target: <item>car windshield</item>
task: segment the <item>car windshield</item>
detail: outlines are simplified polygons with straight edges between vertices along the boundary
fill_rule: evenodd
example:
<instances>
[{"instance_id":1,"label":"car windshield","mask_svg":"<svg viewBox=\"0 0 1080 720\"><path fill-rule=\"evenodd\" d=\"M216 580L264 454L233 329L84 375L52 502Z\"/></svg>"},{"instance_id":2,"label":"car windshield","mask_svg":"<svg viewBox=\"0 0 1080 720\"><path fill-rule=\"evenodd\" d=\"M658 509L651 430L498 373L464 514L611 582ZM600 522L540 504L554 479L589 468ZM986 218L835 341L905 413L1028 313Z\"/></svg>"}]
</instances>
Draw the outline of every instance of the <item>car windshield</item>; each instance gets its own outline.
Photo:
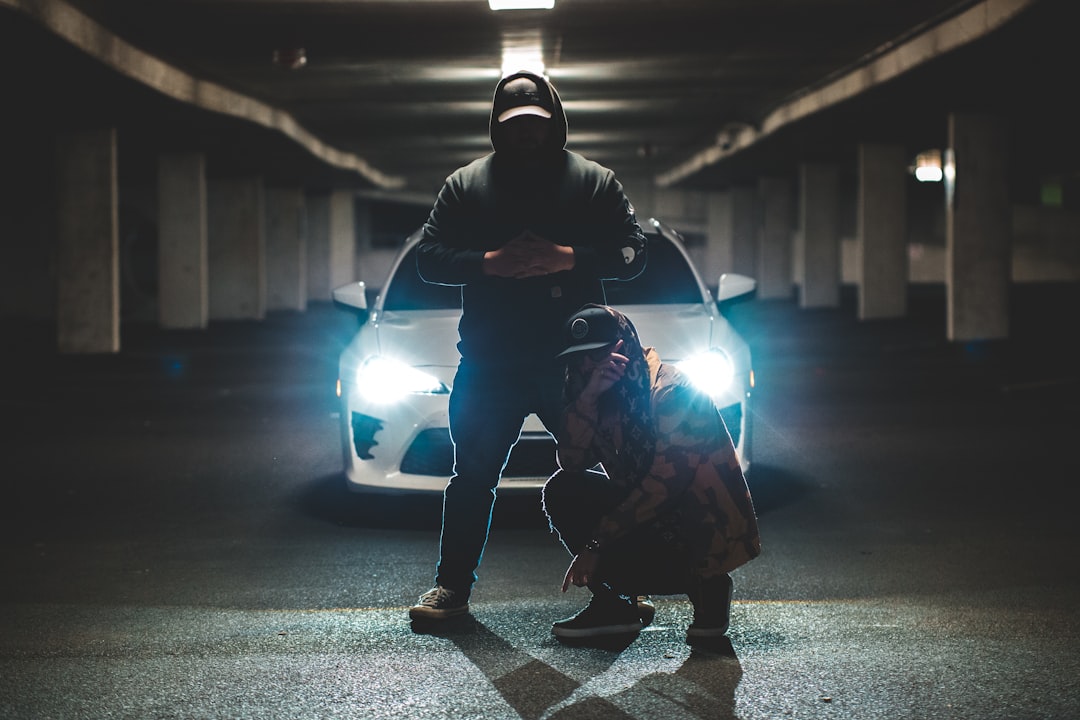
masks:
<instances>
[{"instance_id":1,"label":"car windshield","mask_svg":"<svg viewBox=\"0 0 1080 720\"><path fill-rule=\"evenodd\" d=\"M683 255L673 243L662 235L649 235L647 268L638 277L630 281L605 281L607 303L613 305L658 304L689 304L700 303L702 299L697 280ZM453 309L461 307L460 287L430 284L423 281L416 272L415 245L403 258L387 287L383 308L387 311Z\"/></svg>"},{"instance_id":2,"label":"car windshield","mask_svg":"<svg viewBox=\"0 0 1080 720\"><path fill-rule=\"evenodd\" d=\"M414 245L400 262L387 287L383 308L387 311L402 311L448 309L461 309L461 286L450 286L427 283L420 278L416 268L416 254L417 246Z\"/></svg>"},{"instance_id":3,"label":"car windshield","mask_svg":"<svg viewBox=\"0 0 1080 720\"><path fill-rule=\"evenodd\" d=\"M701 304L702 298L698 283L685 257L671 241L662 235L650 234L648 239L646 268L639 276L629 281L606 281L604 285L608 305L616 306L642 304Z\"/></svg>"}]
</instances>

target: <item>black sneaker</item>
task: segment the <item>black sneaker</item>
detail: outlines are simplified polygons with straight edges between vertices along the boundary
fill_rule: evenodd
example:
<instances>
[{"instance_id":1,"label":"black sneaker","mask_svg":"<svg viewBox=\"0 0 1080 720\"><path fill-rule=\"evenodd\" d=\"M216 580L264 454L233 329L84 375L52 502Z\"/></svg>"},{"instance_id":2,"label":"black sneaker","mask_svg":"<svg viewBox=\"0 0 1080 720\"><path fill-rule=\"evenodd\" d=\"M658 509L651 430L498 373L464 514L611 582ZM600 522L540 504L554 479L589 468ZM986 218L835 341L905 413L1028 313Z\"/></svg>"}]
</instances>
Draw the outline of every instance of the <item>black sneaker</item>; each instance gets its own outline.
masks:
<instances>
[{"instance_id":1,"label":"black sneaker","mask_svg":"<svg viewBox=\"0 0 1080 720\"><path fill-rule=\"evenodd\" d=\"M637 595L632 598L636 608L643 627L648 627L653 621L656 610L655 606L649 595Z\"/></svg>"},{"instance_id":2,"label":"black sneaker","mask_svg":"<svg viewBox=\"0 0 1080 720\"><path fill-rule=\"evenodd\" d=\"M552 632L557 636L567 638L578 638L617 634L638 633L642 628L642 622L636 605L617 596L611 597L594 595L587 607L572 617L553 623Z\"/></svg>"},{"instance_id":3,"label":"black sneaker","mask_svg":"<svg viewBox=\"0 0 1080 720\"><path fill-rule=\"evenodd\" d=\"M427 592L421 595L416 605L410 608L409 615L412 620L441 620L469 613L468 596L469 595L439 586L435 586Z\"/></svg>"}]
</instances>

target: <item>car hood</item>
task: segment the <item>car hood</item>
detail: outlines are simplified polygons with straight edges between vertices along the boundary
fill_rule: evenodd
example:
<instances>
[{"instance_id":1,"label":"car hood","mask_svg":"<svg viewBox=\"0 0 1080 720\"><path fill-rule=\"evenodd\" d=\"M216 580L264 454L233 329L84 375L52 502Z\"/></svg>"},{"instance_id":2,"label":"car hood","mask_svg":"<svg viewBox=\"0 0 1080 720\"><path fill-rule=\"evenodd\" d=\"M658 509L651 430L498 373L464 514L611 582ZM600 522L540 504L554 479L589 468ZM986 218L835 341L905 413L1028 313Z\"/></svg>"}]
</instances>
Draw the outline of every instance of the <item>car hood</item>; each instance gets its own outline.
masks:
<instances>
[{"instance_id":1,"label":"car hood","mask_svg":"<svg viewBox=\"0 0 1080 720\"><path fill-rule=\"evenodd\" d=\"M426 311L385 312L374 327L380 353L415 366L444 367L456 367L460 357L457 348L460 312L453 310L432 310ZM718 314L712 316L704 306L696 304L681 305L627 305L618 307L635 325L643 346L655 346L665 360L679 360L709 348L714 337L720 338L731 334L716 326L727 322Z\"/></svg>"},{"instance_id":2,"label":"car hood","mask_svg":"<svg viewBox=\"0 0 1080 720\"><path fill-rule=\"evenodd\" d=\"M460 311L452 310L429 310L423 311L384 312L374 327L380 353L415 366L433 366L456 367L460 357L457 348Z\"/></svg>"},{"instance_id":3,"label":"car hood","mask_svg":"<svg viewBox=\"0 0 1080 720\"><path fill-rule=\"evenodd\" d=\"M669 361L679 360L709 348L714 331L713 322L724 322L720 316L712 316L702 305L688 304L684 305L627 305L616 308L629 318L637 330L643 347L655 347L663 359Z\"/></svg>"}]
</instances>

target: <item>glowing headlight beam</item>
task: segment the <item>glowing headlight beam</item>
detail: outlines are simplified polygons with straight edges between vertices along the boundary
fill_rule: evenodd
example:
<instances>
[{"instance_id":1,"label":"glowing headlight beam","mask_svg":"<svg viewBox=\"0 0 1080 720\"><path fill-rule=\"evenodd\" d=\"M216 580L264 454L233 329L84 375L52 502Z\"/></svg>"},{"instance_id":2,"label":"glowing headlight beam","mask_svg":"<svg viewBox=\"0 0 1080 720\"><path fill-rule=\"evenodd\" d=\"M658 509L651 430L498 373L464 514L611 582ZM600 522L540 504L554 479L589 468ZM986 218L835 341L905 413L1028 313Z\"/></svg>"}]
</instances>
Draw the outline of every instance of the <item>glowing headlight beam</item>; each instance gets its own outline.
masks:
<instances>
[{"instance_id":1,"label":"glowing headlight beam","mask_svg":"<svg viewBox=\"0 0 1080 720\"><path fill-rule=\"evenodd\" d=\"M682 372L686 374L694 385L711 397L717 397L728 390L734 379L734 367L727 355L719 349L714 349L680 361L675 364Z\"/></svg>"},{"instance_id":2,"label":"glowing headlight beam","mask_svg":"<svg viewBox=\"0 0 1080 720\"><path fill-rule=\"evenodd\" d=\"M394 402L410 394L443 394L448 392L447 387L432 375L393 359L379 356L374 356L367 359L357 370L356 381L358 390L364 398L374 403L384 404Z\"/></svg>"}]
</instances>

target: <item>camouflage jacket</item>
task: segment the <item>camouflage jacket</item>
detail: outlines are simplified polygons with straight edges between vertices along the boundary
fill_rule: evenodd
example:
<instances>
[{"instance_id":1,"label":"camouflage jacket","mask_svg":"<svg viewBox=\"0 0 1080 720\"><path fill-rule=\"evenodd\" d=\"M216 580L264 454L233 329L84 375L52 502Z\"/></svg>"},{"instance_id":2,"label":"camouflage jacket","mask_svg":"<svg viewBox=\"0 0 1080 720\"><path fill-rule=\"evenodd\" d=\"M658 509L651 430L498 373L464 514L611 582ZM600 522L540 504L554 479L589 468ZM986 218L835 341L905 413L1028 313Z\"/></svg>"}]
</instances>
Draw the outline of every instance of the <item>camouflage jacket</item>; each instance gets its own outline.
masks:
<instances>
[{"instance_id":1,"label":"camouflage jacket","mask_svg":"<svg viewBox=\"0 0 1080 720\"><path fill-rule=\"evenodd\" d=\"M654 524L682 529L680 534L696 547L691 550L711 572L728 572L760 554L758 527L752 500L729 434L711 398L696 390L675 367L661 363L655 350L647 347L645 354L650 373L652 413L656 437L656 449L651 468L638 484L628 482L626 473L620 472L620 450L624 442L618 417L601 417L597 411L575 402L566 408L558 437L558 460L564 470L581 472L600 463L612 482L623 486L627 494L620 504L600 519L592 537L603 543L614 541L635 529Z\"/></svg>"}]
</instances>

